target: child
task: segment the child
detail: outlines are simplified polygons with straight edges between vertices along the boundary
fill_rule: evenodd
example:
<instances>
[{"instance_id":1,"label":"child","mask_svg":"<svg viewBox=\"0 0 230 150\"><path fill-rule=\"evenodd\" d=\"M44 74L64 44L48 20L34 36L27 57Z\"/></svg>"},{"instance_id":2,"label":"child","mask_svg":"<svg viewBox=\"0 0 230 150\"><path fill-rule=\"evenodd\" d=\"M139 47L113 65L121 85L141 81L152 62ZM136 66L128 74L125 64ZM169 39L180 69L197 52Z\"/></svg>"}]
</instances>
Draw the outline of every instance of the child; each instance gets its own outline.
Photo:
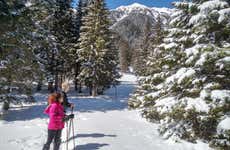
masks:
<instances>
[{"instance_id":1,"label":"child","mask_svg":"<svg viewBox=\"0 0 230 150\"><path fill-rule=\"evenodd\" d=\"M51 105L56 99L58 93L55 92L51 93L48 97L48 105Z\"/></svg>"},{"instance_id":2,"label":"child","mask_svg":"<svg viewBox=\"0 0 230 150\"><path fill-rule=\"evenodd\" d=\"M64 121L68 120L69 119L74 117L74 115L70 115L65 117L64 111L64 107L60 104L63 102L63 98L60 93L57 93L54 101L45 109L44 113L48 114L50 119L49 118L48 131L48 136L47 141L43 148L43 150L49 150L50 146L50 145L54 139L54 150L59 150L59 149L61 142L61 134L62 130L64 127Z\"/></svg>"}]
</instances>

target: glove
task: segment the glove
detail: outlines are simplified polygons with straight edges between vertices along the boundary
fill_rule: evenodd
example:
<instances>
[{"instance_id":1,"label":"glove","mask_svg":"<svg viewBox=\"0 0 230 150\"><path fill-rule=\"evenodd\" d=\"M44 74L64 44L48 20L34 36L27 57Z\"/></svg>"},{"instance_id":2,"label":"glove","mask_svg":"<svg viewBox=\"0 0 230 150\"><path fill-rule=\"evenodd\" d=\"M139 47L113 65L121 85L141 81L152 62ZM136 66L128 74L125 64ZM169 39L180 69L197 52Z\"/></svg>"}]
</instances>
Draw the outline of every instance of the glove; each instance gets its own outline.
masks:
<instances>
[{"instance_id":1,"label":"glove","mask_svg":"<svg viewBox=\"0 0 230 150\"><path fill-rule=\"evenodd\" d=\"M66 115L63 119L63 120L61 121L66 122L69 120L74 118L74 114L69 114L71 115Z\"/></svg>"},{"instance_id":2,"label":"glove","mask_svg":"<svg viewBox=\"0 0 230 150\"><path fill-rule=\"evenodd\" d=\"M67 122L69 119L68 115L65 115L63 119L62 120L63 122Z\"/></svg>"},{"instance_id":3,"label":"glove","mask_svg":"<svg viewBox=\"0 0 230 150\"><path fill-rule=\"evenodd\" d=\"M68 119L73 119L74 118L74 114L70 114L68 117L70 118Z\"/></svg>"}]
</instances>

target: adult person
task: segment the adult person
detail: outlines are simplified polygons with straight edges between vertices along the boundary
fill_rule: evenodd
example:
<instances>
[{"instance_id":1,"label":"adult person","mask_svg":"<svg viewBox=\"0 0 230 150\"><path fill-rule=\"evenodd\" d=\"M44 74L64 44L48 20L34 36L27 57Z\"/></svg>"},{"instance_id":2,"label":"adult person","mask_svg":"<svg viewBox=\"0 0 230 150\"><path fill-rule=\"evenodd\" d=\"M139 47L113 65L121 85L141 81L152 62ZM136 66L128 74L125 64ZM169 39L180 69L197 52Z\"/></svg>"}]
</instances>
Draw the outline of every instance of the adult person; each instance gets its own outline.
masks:
<instances>
[{"instance_id":1,"label":"adult person","mask_svg":"<svg viewBox=\"0 0 230 150\"><path fill-rule=\"evenodd\" d=\"M70 108L73 109L74 108L74 104L69 102L68 100L67 93L69 91L70 87L68 83L69 82L66 82L62 83L61 87L62 85L61 91L63 98L63 103L62 103L64 107L64 110L66 110L66 108Z\"/></svg>"}]
</instances>

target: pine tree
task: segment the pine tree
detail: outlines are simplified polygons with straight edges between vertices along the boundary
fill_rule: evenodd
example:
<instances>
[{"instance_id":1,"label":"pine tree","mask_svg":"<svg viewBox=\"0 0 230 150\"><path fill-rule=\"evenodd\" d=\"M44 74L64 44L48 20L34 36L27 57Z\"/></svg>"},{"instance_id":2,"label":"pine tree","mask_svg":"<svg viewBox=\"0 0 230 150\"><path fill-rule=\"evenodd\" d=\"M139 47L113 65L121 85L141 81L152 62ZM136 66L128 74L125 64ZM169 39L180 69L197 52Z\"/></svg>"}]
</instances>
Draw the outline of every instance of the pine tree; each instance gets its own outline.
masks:
<instances>
[{"instance_id":1,"label":"pine tree","mask_svg":"<svg viewBox=\"0 0 230 150\"><path fill-rule=\"evenodd\" d=\"M80 29L82 25L82 17L86 15L85 7L87 6L87 2L82 0L79 0L78 2L76 14L74 18L73 17L73 22L75 30L74 39L72 47L70 49L70 55L72 62L73 73L75 86L75 90L79 92L81 92L81 84L79 80L78 81L78 76L80 72L81 62L79 61L76 62L76 60L79 60L78 57L77 51L79 50L79 43L80 33Z\"/></svg>"},{"instance_id":2,"label":"pine tree","mask_svg":"<svg viewBox=\"0 0 230 150\"><path fill-rule=\"evenodd\" d=\"M33 52L33 44L31 39L33 38L32 33L35 29L34 23L32 19L31 12L28 5L26 3L19 1L4 1L4 0L0 2L0 44L0 48L1 52L0 59L1 64L0 73L0 91L3 101L7 103L12 102L20 102L20 100L14 97L11 93L13 89L18 91L17 92L21 94L23 93L31 97L32 82L37 80L42 75L40 72L40 67L37 62L35 56Z\"/></svg>"},{"instance_id":3,"label":"pine tree","mask_svg":"<svg viewBox=\"0 0 230 150\"><path fill-rule=\"evenodd\" d=\"M59 85L58 84L63 81L62 80L63 76L67 76L66 75L70 70L71 67L68 62L69 58L68 48L69 50L71 43L71 41L73 36L74 36L72 31L71 33L72 21L72 15L70 9L70 1L68 0L57 0L56 2L54 16L53 14L51 25L51 33L54 35L55 39L55 46L58 52L57 55L58 55L58 59L56 60L55 77L55 89L57 89Z\"/></svg>"},{"instance_id":4,"label":"pine tree","mask_svg":"<svg viewBox=\"0 0 230 150\"><path fill-rule=\"evenodd\" d=\"M43 72L44 72L48 82L48 90L53 90L53 85L55 77L56 73L57 75L58 68L60 68L60 61L59 54L60 56L60 51L57 47L57 40L55 35L53 34L52 29L55 20L51 18L54 18L54 15L57 10L57 2L55 1L33 1L30 7L33 13L33 18L36 22L36 31L35 31L33 40L34 50L36 57L40 64L41 68L43 68ZM41 84L44 79L40 79L39 83ZM57 85L57 81L56 79L56 83Z\"/></svg>"},{"instance_id":5,"label":"pine tree","mask_svg":"<svg viewBox=\"0 0 230 150\"><path fill-rule=\"evenodd\" d=\"M154 56L154 54L158 53L158 50L155 50L155 49L158 45L162 43L163 38L164 34L164 27L163 22L161 18L160 14L159 14L156 20L156 22L154 26L148 28L151 28L149 34L146 35L141 42L142 42L140 47L135 53L136 56L134 56L135 61L134 64L134 69L139 76L146 76L151 74L150 71L155 67L153 66L147 66L150 65L146 62L151 61L148 59L152 59L152 62L156 62L155 61L158 57L159 56Z\"/></svg>"},{"instance_id":6,"label":"pine tree","mask_svg":"<svg viewBox=\"0 0 230 150\"><path fill-rule=\"evenodd\" d=\"M83 25L81 29L80 40L80 49L78 52L79 57L78 61L82 62L81 71L79 78L82 82L86 84L92 91L93 96L97 95L99 88L103 89L117 79L113 78L117 76L116 65L117 63L114 55L116 56L115 50L113 48L112 37L111 33L109 29L110 24L108 18L108 11L105 6L104 0L95 0L90 3L86 10L87 12L86 16L83 17Z\"/></svg>"},{"instance_id":7,"label":"pine tree","mask_svg":"<svg viewBox=\"0 0 230 150\"><path fill-rule=\"evenodd\" d=\"M210 109L206 113L199 123L201 130L197 136L205 139L210 140L212 145L226 149L230 149L230 144L226 142L230 138L229 130L224 129L220 132L218 128L218 124L226 118L228 117L227 113L230 107L229 99L230 95L229 86L230 81L228 77L230 68L229 64L230 34L230 19L229 21L230 13L230 5L229 1L225 0L219 0L203 1L195 0L194 3L196 7L194 8L195 10L189 22L196 38L194 42L195 46L187 50L187 58L186 62L187 66L193 67L196 71L196 75L193 79L193 84L191 90L197 89L200 93L199 95L195 95L192 97L201 98L208 106L211 103ZM195 53L188 53L190 49Z\"/></svg>"},{"instance_id":8,"label":"pine tree","mask_svg":"<svg viewBox=\"0 0 230 150\"><path fill-rule=\"evenodd\" d=\"M39 2L35 3L34 6L37 11L36 19L39 20L39 23L37 31L36 38L38 45L42 45L36 48L36 53L39 61L43 66L45 72L48 79L49 85L48 89L53 89L53 81L55 84L55 88L57 89L60 83L66 78L71 78L74 74L73 69L76 63L75 61L76 53L73 49L74 45L78 38L78 34L76 22L75 23L76 17L76 12L72 9L70 5L70 1L62 0L57 0L59 1Z\"/></svg>"},{"instance_id":9,"label":"pine tree","mask_svg":"<svg viewBox=\"0 0 230 150\"><path fill-rule=\"evenodd\" d=\"M154 70L151 75L144 79L142 83L142 94L137 94L133 96L134 102L130 101L130 105L137 105L143 108L143 112L144 116L152 120L156 120L161 122L159 131L166 137L182 138L191 141L195 141L200 138L211 142L212 145L225 149L229 149L228 138L229 140L229 130L220 128L219 125L224 119L228 119L229 103L230 92L229 91L229 77L228 79L229 65L229 17L230 13L229 8L229 1L219 0L203 1L195 0L191 1L176 2L175 5L178 10L173 15L168 32L167 37L163 39L163 43L157 47L159 52L158 59L149 63L153 65Z\"/></svg>"},{"instance_id":10,"label":"pine tree","mask_svg":"<svg viewBox=\"0 0 230 150\"><path fill-rule=\"evenodd\" d=\"M123 40L119 40L119 44L118 44L120 48L119 55L120 66L121 72L127 72L129 69L128 70L129 66L131 66L131 62L132 56L131 51L129 47L129 43L128 42Z\"/></svg>"}]
</instances>

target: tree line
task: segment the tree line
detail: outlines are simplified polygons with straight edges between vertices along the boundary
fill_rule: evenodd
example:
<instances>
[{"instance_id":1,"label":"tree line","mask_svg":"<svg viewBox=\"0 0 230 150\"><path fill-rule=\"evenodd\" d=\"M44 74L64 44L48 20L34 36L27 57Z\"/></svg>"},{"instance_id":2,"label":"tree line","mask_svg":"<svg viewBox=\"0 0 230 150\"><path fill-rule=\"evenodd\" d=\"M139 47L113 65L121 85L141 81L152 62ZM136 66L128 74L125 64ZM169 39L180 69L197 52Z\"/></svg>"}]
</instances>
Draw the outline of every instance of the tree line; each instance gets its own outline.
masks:
<instances>
[{"instance_id":1,"label":"tree line","mask_svg":"<svg viewBox=\"0 0 230 150\"><path fill-rule=\"evenodd\" d=\"M143 63L146 69L137 68L136 73L140 76L139 81L139 85L136 91L130 99L129 104L130 108L140 108L144 117L151 121L160 123L159 130L160 134L167 138L172 138L177 141L184 139L193 142L201 139L207 142L214 147L225 150L230 148L229 140L230 138L229 129L221 126L229 120L230 100L230 80L229 76L230 66L230 18L230 1L224 0L194 0L190 1L185 1L173 2L176 9L172 16L169 26L163 30L156 30L157 37L150 40L150 47L146 49L147 54Z\"/></svg>"},{"instance_id":2,"label":"tree line","mask_svg":"<svg viewBox=\"0 0 230 150\"><path fill-rule=\"evenodd\" d=\"M76 8L73 8L72 0L33 0L29 1L25 0L1 0L0 3L0 95L2 102L9 102L13 94L21 94L32 95L35 81L37 85L37 90L41 89L43 83L49 82L49 89L57 90L60 84L66 79L73 80L76 91L81 92L82 85L88 87L91 95L95 96L101 93L111 85L117 84L116 79L119 77L117 65L117 51L113 41L114 35L109 29L110 23L108 17L109 12L104 1L100 0L87 1L79 0Z\"/></svg>"}]
</instances>

